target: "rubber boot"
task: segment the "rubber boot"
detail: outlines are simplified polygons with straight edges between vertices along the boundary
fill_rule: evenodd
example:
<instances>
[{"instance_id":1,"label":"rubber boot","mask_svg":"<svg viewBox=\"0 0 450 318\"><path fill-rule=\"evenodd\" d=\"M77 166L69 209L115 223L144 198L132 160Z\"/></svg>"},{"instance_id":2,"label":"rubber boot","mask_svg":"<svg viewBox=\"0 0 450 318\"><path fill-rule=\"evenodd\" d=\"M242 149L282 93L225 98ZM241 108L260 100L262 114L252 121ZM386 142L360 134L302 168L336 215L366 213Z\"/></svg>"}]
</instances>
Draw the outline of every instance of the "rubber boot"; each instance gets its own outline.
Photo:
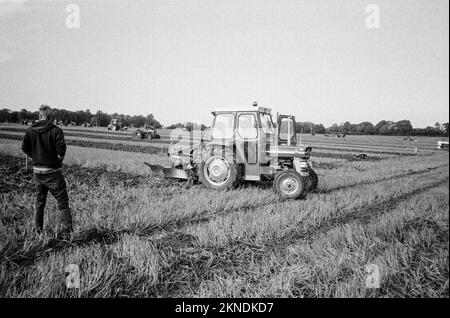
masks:
<instances>
[{"instance_id":1,"label":"rubber boot","mask_svg":"<svg viewBox=\"0 0 450 318\"><path fill-rule=\"evenodd\" d=\"M35 231L39 234L41 234L43 230L44 214L44 209L36 208L35 213Z\"/></svg>"},{"instance_id":2,"label":"rubber boot","mask_svg":"<svg viewBox=\"0 0 450 318\"><path fill-rule=\"evenodd\" d=\"M72 218L70 209L68 208L69 209L60 210L60 230L58 234L58 238L65 240L69 240L70 239L70 235L73 230L72 223Z\"/></svg>"}]
</instances>

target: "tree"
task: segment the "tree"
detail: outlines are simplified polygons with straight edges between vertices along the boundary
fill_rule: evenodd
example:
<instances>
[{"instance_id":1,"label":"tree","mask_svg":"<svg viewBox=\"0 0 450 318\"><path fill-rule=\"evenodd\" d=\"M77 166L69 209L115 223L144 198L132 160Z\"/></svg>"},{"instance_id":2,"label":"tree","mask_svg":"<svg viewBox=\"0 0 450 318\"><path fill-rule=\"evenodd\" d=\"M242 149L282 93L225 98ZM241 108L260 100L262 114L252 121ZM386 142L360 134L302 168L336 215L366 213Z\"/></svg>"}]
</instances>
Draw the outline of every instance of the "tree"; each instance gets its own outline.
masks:
<instances>
[{"instance_id":1,"label":"tree","mask_svg":"<svg viewBox=\"0 0 450 318\"><path fill-rule=\"evenodd\" d=\"M4 123L8 122L8 120L10 116L11 111L8 109L4 108L0 110L0 122L6 122Z\"/></svg>"},{"instance_id":2,"label":"tree","mask_svg":"<svg viewBox=\"0 0 450 318\"><path fill-rule=\"evenodd\" d=\"M104 127L108 126L111 120L111 116L99 110L96 114L95 116L97 119L97 125L103 127Z\"/></svg>"},{"instance_id":3,"label":"tree","mask_svg":"<svg viewBox=\"0 0 450 318\"><path fill-rule=\"evenodd\" d=\"M146 124L150 125L157 129L161 128L163 126L155 119L153 114L149 114L148 116L147 114L146 120Z\"/></svg>"},{"instance_id":4,"label":"tree","mask_svg":"<svg viewBox=\"0 0 450 318\"><path fill-rule=\"evenodd\" d=\"M329 126L328 131L331 133L338 133L339 131L339 126L335 123L330 127Z\"/></svg>"},{"instance_id":5,"label":"tree","mask_svg":"<svg viewBox=\"0 0 450 318\"><path fill-rule=\"evenodd\" d=\"M90 109L86 109L84 112L84 117L83 122L88 123L92 122L91 121L91 119L93 116L90 111Z\"/></svg>"},{"instance_id":6,"label":"tree","mask_svg":"<svg viewBox=\"0 0 450 318\"><path fill-rule=\"evenodd\" d=\"M380 130L383 126L387 124L387 121L385 120L383 120L379 122L375 125L374 129L374 133L376 134L380 134Z\"/></svg>"},{"instance_id":7,"label":"tree","mask_svg":"<svg viewBox=\"0 0 450 318\"><path fill-rule=\"evenodd\" d=\"M326 130L323 124L315 124L313 128L314 133L321 134L325 134L326 132Z\"/></svg>"},{"instance_id":8,"label":"tree","mask_svg":"<svg viewBox=\"0 0 450 318\"><path fill-rule=\"evenodd\" d=\"M146 118L144 116L140 115L136 116L133 116L130 121L131 124L135 127L142 127L144 126L146 122Z\"/></svg>"},{"instance_id":9,"label":"tree","mask_svg":"<svg viewBox=\"0 0 450 318\"><path fill-rule=\"evenodd\" d=\"M413 128L410 121L408 120L400 120L402 121L398 121L395 125L395 131L397 135L410 135L412 131Z\"/></svg>"},{"instance_id":10,"label":"tree","mask_svg":"<svg viewBox=\"0 0 450 318\"><path fill-rule=\"evenodd\" d=\"M390 135L391 133L391 131L389 123L384 124L381 128L380 127L379 134L384 135Z\"/></svg>"},{"instance_id":11,"label":"tree","mask_svg":"<svg viewBox=\"0 0 450 318\"><path fill-rule=\"evenodd\" d=\"M352 128L352 124L350 122L346 121L343 125L341 129L340 129L342 133L343 133L347 134L351 132Z\"/></svg>"},{"instance_id":12,"label":"tree","mask_svg":"<svg viewBox=\"0 0 450 318\"><path fill-rule=\"evenodd\" d=\"M372 123L370 122L363 122L357 125L356 124L356 128L355 132L358 134L367 134L369 135L374 134L375 130L375 129Z\"/></svg>"}]
</instances>

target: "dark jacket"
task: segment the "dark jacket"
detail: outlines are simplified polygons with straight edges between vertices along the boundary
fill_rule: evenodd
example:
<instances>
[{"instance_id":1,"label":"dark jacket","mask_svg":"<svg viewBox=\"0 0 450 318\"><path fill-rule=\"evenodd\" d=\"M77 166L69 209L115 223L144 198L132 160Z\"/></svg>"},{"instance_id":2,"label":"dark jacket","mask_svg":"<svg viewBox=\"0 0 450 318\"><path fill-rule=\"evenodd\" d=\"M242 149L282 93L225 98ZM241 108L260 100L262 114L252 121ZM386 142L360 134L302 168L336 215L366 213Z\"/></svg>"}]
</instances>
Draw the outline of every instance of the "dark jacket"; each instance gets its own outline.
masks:
<instances>
[{"instance_id":1,"label":"dark jacket","mask_svg":"<svg viewBox=\"0 0 450 318\"><path fill-rule=\"evenodd\" d=\"M32 158L33 166L55 168L61 167L61 161L57 156L64 157L66 151L66 147L63 130L49 121L43 120L37 122L27 129L22 144L22 151Z\"/></svg>"}]
</instances>

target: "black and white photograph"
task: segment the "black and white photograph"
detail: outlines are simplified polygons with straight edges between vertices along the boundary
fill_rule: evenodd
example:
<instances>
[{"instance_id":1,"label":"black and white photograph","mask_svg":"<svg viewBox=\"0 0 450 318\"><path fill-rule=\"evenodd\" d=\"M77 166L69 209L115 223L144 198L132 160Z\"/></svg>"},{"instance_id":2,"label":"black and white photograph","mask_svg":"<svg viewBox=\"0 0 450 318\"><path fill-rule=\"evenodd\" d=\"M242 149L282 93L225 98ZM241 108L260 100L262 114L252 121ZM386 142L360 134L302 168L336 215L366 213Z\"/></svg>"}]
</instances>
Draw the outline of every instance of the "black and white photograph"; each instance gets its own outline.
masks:
<instances>
[{"instance_id":1,"label":"black and white photograph","mask_svg":"<svg viewBox=\"0 0 450 318\"><path fill-rule=\"evenodd\" d=\"M0 299L59 299L124 298L171 301L162 305L165 313L194 313L201 316L217 313L276 313L282 309L280 301L296 308L310 298L449 298L449 0L0 0Z\"/></svg>"}]
</instances>

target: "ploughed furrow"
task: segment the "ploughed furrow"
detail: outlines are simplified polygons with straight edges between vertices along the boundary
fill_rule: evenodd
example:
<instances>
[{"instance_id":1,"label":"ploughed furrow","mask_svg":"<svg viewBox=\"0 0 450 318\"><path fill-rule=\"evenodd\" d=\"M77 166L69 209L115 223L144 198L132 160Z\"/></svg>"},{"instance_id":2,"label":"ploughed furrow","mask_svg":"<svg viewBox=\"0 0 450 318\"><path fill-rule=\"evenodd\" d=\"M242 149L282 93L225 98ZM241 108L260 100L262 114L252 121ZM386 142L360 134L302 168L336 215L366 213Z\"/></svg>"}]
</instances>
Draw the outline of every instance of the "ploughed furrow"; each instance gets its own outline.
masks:
<instances>
[{"instance_id":1,"label":"ploughed furrow","mask_svg":"<svg viewBox=\"0 0 450 318\"><path fill-rule=\"evenodd\" d=\"M133 233L142 236L151 235L157 232L177 232L182 231L183 228L187 226L203 224L209 222L218 217L235 213L250 213L256 209L264 208L266 207L275 206L284 200L277 200L277 201L265 204L248 204L229 209L223 209L219 208L214 210L206 209L196 213L194 217L189 215L184 216L175 220L171 220L163 224L157 225L151 225L146 227L142 227ZM429 168L418 171L405 173L405 174L398 175L391 177L387 177L369 182L361 182L360 185L363 186L405 178L417 175L422 175L447 166L438 166L440 167ZM335 191L342 190L342 188L333 190ZM417 189L418 193L420 193L421 189ZM426 191L427 187L421 190ZM411 195L415 195L414 191ZM314 194L310 194L311 197Z\"/></svg>"},{"instance_id":2,"label":"ploughed furrow","mask_svg":"<svg viewBox=\"0 0 450 318\"><path fill-rule=\"evenodd\" d=\"M166 153L170 143L176 142L169 139L137 140L131 137L119 138L112 136L107 136L83 135L68 133L66 140L66 144L75 146L107 149L121 151L136 152L153 154L160 153ZM388 156L417 156L417 154L404 152L388 151L384 151L369 149L359 149L355 147L347 149L342 149L338 147L329 147L315 146L312 144L314 149L322 150L314 152L311 156L321 158L329 158L344 159L350 161L377 161L389 158ZM22 140L23 134L11 133L9 134L0 132L0 138L9 139ZM199 141L181 142L179 143L186 146L193 146L197 145ZM355 156L360 153L365 153L370 155L365 159L360 159ZM385 156L371 156L371 154L376 155L387 155ZM88 138L86 139L79 139L81 138Z\"/></svg>"},{"instance_id":3,"label":"ploughed furrow","mask_svg":"<svg viewBox=\"0 0 450 318\"><path fill-rule=\"evenodd\" d=\"M126 141L130 141L144 143L164 143L168 144L174 142L169 139L142 139L138 140L133 133L121 134L100 133L94 132L86 133L81 132L79 133L75 131L69 131L65 130L64 135L68 137L78 137L96 139L105 140ZM25 129L12 128L10 129L0 128L0 135L3 134L11 136L16 135L22 135L17 133L25 134Z\"/></svg>"},{"instance_id":4,"label":"ploughed furrow","mask_svg":"<svg viewBox=\"0 0 450 318\"><path fill-rule=\"evenodd\" d=\"M139 224L133 225L126 229L116 230L104 228L95 228L79 231L74 237L71 243L58 241L51 239L44 244L37 244L24 249L23 243L14 242L16 243L4 247L0 252L0 257L9 263L20 264L26 264L34 261L38 258L44 257L49 254L71 246L81 246L100 243L107 244L112 244L118 241L123 234L131 234L139 236L160 236L165 237L181 231L186 227L192 225L204 224L218 217L236 213L249 213L254 210L277 205L282 201L279 201L263 204L249 204L227 209L220 207L213 209L205 209L201 211L196 211L194 215L188 215L177 218L170 218L157 223L143 225ZM299 239L304 239L320 229L327 230L342 223L348 222L353 219L360 219L368 216L374 210L395 205L395 202L404 200L411 196L427 188L419 188L409 194L407 193L397 198L392 198L373 207L369 208L364 205L355 209L336 218L332 218L324 223L302 231L295 231L286 235L280 242L289 242ZM414 174L415 175L431 173L429 172L433 170L425 169ZM402 177L410 177L410 174L406 174ZM387 181L390 179L384 179L381 181ZM401 178L398 175L395 179ZM295 204L294 200L291 204Z\"/></svg>"},{"instance_id":5,"label":"ploughed furrow","mask_svg":"<svg viewBox=\"0 0 450 318\"><path fill-rule=\"evenodd\" d=\"M269 255L275 254L279 255L286 252L285 248L292 243L290 239L273 241L269 240L263 244L256 244L239 240L235 240L226 245L200 245L194 236L179 232L173 232L160 238L153 240L153 245L160 256L160 268L157 281L149 287L146 280L145 294L140 296L169 297L196 295L201 283L214 278L217 272L221 273L226 272L231 276L240 275L244 277L252 277L255 266L264 262ZM412 191L405 193L400 197L378 202L370 207L366 207L366 219L356 218L351 222L366 222L382 214L371 215L370 211L378 211L381 205L393 209L416 194L418 189ZM324 226L317 231L309 234L309 240L312 240L314 236L319 235L340 225L334 222L333 226ZM105 233L105 237L96 242L109 243L114 243L118 240L117 236ZM421 189L425 191L448 181L448 179L433 183ZM68 243L62 243L56 242L60 249L73 246ZM97 234L93 232L91 234L95 241ZM125 276L118 280L127 280ZM252 269L247 265L252 263ZM382 213L390 212L387 210Z\"/></svg>"},{"instance_id":6,"label":"ploughed furrow","mask_svg":"<svg viewBox=\"0 0 450 318\"><path fill-rule=\"evenodd\" d=\"M382 281L379 289L367 289L359 292L366 297L408 297L412 295L422 297L437 297L448 295L448 218L443 215L448 209L448 181L434 187L425 187L422 192L392 206L384 213L377 213L362 220L355 220L327 231L318 231L305 245L303 241L297 241L286 249L284 254L289 268L299 262L303 263L308 254L318 258L308 263L315 276L293 284L292 294L296 296L309 297L326 297L343 295L354 297L352 292L343 292L341 286L353 285L359 276L361 283L364 283L363 268L369 261L378 264L388 263L388 267L382 270ZM336 265L336 259L347 259L342 264L339 279L329 278L328 267ZM442 251L446 251L447 261L442 260ZM424 286L434 285L431 290ZM278 275L283 276L283 270ZM400 264L394 260L400 260ZM356 282L357 288L360 283Z\"/></svg>"},{"instance_id":7,"label":"ploughed furrow","mask_svg":"<svg viewBox=\"0 0 450 318\"><path fill-rule=\"evenodd\" d=\"M126 136L130 134L132 132L126 131L108 131L105 127L105 130L85 129L70 129L70 127L59 127L62 128L64 132L69 132L78 133L76 132L85 133L102 134L109 135ZM2 127L0 125L0 131L8 131L21 132L25 132L28 127L29 126L15 127L6 126Z\"/></svg>"},{"instance_id":8,"label":"ploughed furrow","mask_svg":"<svg viewBox=\"0 0 450 318\"><path fill-rule=\"evenodd\" d=\"M385 151L373 149L369 148L371 147L363 148L359 148L355 145L350 144L346 147L332 146L323 146L319 145L317 146L313 146L313 150L316 149L325 150L348 153L351 152L358 153L375 154L386 155L407 156L411 156L415 155L411 149L407 149L410 151L409 152L403 151L405 152L393 151Z\"/></svg>"},{"instance_id":9,"label":"ploughed furrow","mask_svg":"<svg viewBox=\"0 0 450 318\"><path fill-rule=\"evenodd\" d=\"M270 204L250 204L233 208L227 209L218 208L217 210L206 209L195 213L195 216L186 215L180 218L164 220L158 223L144 225L138 224L132 224L130 228L117 230L110 229L102 227L86 229L75 233L71 242L57 240L52 238L44 242L38 242L34 245L25 247L25 241L8 242L0 251L0 261L5 261L12 264L19 265L25 265L30 264L38 259L46 256L50 253L54 253L67 248L77 246L85 246L99 243L108 245L116 243L124 234L131 234L142 237L146 237L158 235L164 237L178 232L183 228L189 225L205 223L221 215L231 214L237 212L245 212L271 205L276 204L271 202Z\"/></svg>"},{"instance_id":10,"label":"ploughed furrow","mask_svg":"<svg viewBox=\"0 0 450 318\"><path fill-rule=\"evenodd\" d=\"M332 229L352 222L357 222L365 224L387 212L394 209L402 203L417 195L437 187L448 184L450 178L446 177L439 180L405 193L382 200L367 206L363 205L360 207L355 208L347 213L341 214L331 218L327 221L316 226L301 230L296 230L286 234L283 239L284 243L289 245L299 240L304 240L309 241L316 235L327 232Z\"/></svg>"},{"instance_id":11,"label":"ploughed furrow","mask_svg":"<svg viewBox=\"0 0 450 318\"><path fill-rule=\"evenodd\" d=\"M376 150L385 151L409 151L413 150L417 146L421 150L436 150L436 145L434 141L433 142L423 141L418 143L414 142L405 143L400 140L396 142L383 141L383 140L372 141L366 140L365 142L361 142L361 140L350 139L343 142L340 142L336 140L330 141L328 140L304 139L304 142L308 144L316 144L317 146L332 147L339 147L343 148L350 147L354 147L360 149L368 148Z\"/></svg>"},{"instance_id":12,"label":"ploughed furrow","mask_svg":"<svg viewBox=\"0 0 450 318\"><path fill-rule=\"evenodd\" d=\"M104 149L116 151L133 152L139 153L154 154L161 154L166 155L168 148L159 144L159 147L147 145L141 145L121 143L117 143L96 141L86 140L70 139L66 139L66 144L70 146L70 145L82 147ZM344 159L348 161L376 161L388 159L388 157L378 157L370 156L366 159L361 159L357 158L354 154L334 153L328 153L316 152L312 154L312 158L316 157L319 158L327 158ZM22 136L16 135L8 135L0 133L0 138L19 140L22 140Z\"/></svg>"},{"instance_id":13,"label":"ploughed furrow","mask_svg":"<svg viewBox=\"0 0 450 318\"><path fill-rule=\"evenodd\" d=\"M167 148L154 147L141 145L133 145L117 143L99 142L98 141L82 140L66 139L65 141L67 145L71 145L75 146L93 148L105 149L118 151L133 152L152 154L164 153L165 155ZM22 140L23 137L19 135L8 135L0 133L0 138Z\"/></svg>"},{"instance_id":14,"label":"ploughed furrow","mask_svg":"<svg viewBox=\"0 0 450 318\"><path fill-rule=\"evenodd\" d=\"M366 180L349 184L344 186L340 186L324 190L318 189L317 191L318 193L327 194L335 191L354 188L361 186L379 183L379 182L388 181L404 178L405 177L417 175L447 167L449 165L439 165L441 166L431 167L421 170L416 170L418 171L411 170L405 173L398 174L386 176L372 180Z\"/></svg>"},{"instance_id":15,"label":"ploughed furrow","mask_svg":"<svg viewBox=\"0 0 450 318\"><path fill-rule=\"evenodd\" d=\"M99 186L99 181L106 182L111 186L115 186L120 185L132 188L139 187L144 185L156 188L163 188L169 186L177 186L180 188L186 188L186 183L171 179L150 178L146 176L118 171L109 171L103 168L89 168L76 165L64 165L63 172L65 176L69 181L69 188L71 184L78 185L85 185L91 187ZM34 191L32 179L32 170L25 171L25 158L0 153L0 193L4 193L12 191ZM73 190L76 191L75 187Z\"/></svg>"},{"instance_id":16,"label":"ploughed furrow","mask_svg":"<svg viewBox=\"0 0 450 318\"><path fill-rule=\"evenodd\" d=\"M195 290L199 289L200 283L214 277L214 270L218 269L227 273L231 276L238 274L244 277L247 272L250 261L255 268L255 264L261 264L270 255L284 253L288 246L299 241L310 242L318 235L323 234L331 230L351 222L357 222L366 223L394 209L404 202L418 194L443 185L448 182L448 177L444 179L413 190L409 192L380 201L370 206L362 206L343 215L335 217L315 227L301 231L295 231L279 240L268 239L264 244L256 244L239 240L233 241L224 246L211 244L206 246L200 246L193 236L184 247L177 247L163 243L175 240L179 233L173 233L171 237L165 237L156 242L159 252L164 255L165 263L159 274L159 280L151 289L150 296L175 297L195 294Z\"/></svg>"}]
</instances>

